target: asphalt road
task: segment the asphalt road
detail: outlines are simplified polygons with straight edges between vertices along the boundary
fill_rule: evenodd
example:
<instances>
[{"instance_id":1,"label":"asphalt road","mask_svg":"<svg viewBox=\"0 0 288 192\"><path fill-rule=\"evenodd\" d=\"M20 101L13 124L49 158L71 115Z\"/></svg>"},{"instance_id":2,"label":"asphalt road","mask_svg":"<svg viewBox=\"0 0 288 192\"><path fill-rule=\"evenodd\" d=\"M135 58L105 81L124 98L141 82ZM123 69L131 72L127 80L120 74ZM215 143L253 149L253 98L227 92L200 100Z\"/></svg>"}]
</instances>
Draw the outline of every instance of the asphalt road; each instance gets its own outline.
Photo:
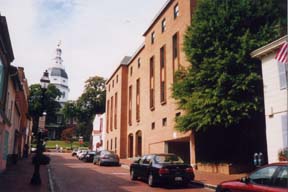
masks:
<instances>
[{"instance_id":1,"label":"asphalt road","mask_svg":"<svg viewBox=\"0 0 288 192\"><path fill-rule=\"evenodd\" d=\"M210 192L214 190L212 190L200 187L192 184L185 188L177 186L161 186L153 188L149 187L146 182L140 181L131 181L129 175L129 170L121 167L109 166L102 166L94 165L91 163L86 163L79 160L75 157L72 157L70 153L49 153L51 160L50 167L51 165L51 170L54 186L56 192L97 192L159 192L170 191L168 192L181 191Z\"/></svg>"}]
</instances>

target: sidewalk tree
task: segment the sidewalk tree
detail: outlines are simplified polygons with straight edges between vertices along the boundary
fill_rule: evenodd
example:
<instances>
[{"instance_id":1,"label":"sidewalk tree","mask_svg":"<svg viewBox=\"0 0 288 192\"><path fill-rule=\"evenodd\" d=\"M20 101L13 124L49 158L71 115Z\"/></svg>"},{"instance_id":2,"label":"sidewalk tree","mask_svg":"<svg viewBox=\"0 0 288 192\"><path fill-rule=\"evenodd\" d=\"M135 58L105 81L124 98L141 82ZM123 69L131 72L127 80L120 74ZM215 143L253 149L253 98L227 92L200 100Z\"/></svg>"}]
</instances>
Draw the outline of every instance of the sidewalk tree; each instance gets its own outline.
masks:
<instances>
[{"instance_id":1,"label":"sidewalk tree","mask_svg":"<svg viewBox=\"0 0 288 192\"><path fill-rule=\"evenodd\" d=\"M257 113L263 111L263 92L261 72L261 64L259 60L250 58L250 53L254 50L280 37L287 28L287 20L286 16L287 8L286 0L264 0L260 1L252 0L242 0L238 1L226 0L201 0L197 2L197 8L192 18L192 23L185 34L184 49L187 59L193 64L187 69L183 69L176 74L176 81L173 86L173 97L179 102L179 108L184 110L186 113L176 119L176 128L181 131L185 132L190 130L199 131L204 131L208 129L220 127L230 127L238 124L243 120L250 119Z\"/></svg>"},{"instance_id":2,"label":"sidewalk tree","mask_svg":"<svg viewBox=\"0 0 288 192\"><path fill-rule=\"evenodd\" d=\"M49 84L47 90L43 92L42 88L41 88L40 84L32 84L29 88L30 93L28 101L29 107L29 114L33 119L33 127L32 129L34 133L36 133L38 128L38 122L40 115L41 117L44 109L47 115L46 117L46 121L48 121L55 118L56 112L60 109L60 104L55 100L56 98L61 96L61 93L53 84Z\"/></svg>"}]
</instances>

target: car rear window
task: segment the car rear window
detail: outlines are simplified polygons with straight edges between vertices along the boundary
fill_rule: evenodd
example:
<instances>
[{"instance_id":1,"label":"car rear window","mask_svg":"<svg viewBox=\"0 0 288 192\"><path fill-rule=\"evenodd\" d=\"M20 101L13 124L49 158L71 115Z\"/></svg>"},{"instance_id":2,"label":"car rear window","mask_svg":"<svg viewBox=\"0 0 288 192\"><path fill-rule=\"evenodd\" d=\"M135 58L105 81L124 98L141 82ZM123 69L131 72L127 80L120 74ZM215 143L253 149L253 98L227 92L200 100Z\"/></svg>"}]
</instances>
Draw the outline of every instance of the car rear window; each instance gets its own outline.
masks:
<instances>
[{"instance_id":1,"label":"car rear window","mask_svg":"<svg viewBox=\"0 0 288 192\"><path fill-rule=\"evenodd\" d=\"M159 155L155 156L155 161L158 163L184 163L184 162L181 158L176 155Z\"/></svg>"}]
</instances>

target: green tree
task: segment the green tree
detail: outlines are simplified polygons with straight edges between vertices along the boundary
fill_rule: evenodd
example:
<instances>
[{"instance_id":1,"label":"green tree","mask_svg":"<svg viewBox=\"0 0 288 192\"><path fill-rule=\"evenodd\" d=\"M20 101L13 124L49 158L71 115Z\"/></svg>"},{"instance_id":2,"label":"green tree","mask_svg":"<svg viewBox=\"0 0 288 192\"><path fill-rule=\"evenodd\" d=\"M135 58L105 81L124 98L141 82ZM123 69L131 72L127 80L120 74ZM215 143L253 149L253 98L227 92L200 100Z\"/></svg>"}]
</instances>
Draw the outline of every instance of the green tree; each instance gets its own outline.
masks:
<instances>
[{"instance_id":1,"label":"green tree","mask_svg":"<svg viewBox=\"0 0 288 192\"><path fill-rule=\"evenodd\" d=\"M93 126L93 121L96 114L105 112L105 102L106 98L105 79L99 76L95 76L89 78L85 83L85 89L81 96L79 97L77 101L72 102L67 102L62 110L63 114L64 114L65 118L77 118L77 127L76 131L77 135L82 135L86 141L90 138L91 133Z\"/></svg>"},{"instance_id":2,"label":"green tree","mask_svg":"<svg viewBox=\"0 0 288 192\"><path fill-rule=\"evenodd\" d=\"M73 119L77 117L79 112L79 110L78 110L76 101L67 101L64 105L62 109L61 108L61 113L64 114L64 118L67 119Z\"/></svg>"},{"instance_id":3,"label":"green tree","mask_svg":"<svg viewBox=\"0 0 288 192\"><path fill-rule=\"evenodd\" d=\"M41 88L40 84L32 84L29 88L30 93L28 101L29 107L29 115L32 117L33 121L33 127L32 129L34 133L36 133L38 129L38 127L39 117L42 116L43 112L47 112L46 121L49 121L49 119L53 119L60 107L60 105L56 100L56 98L61 96L61 92L53 85L51 83L45 91Z\"/></svg>"},{"instance_id":4,"label":"green tree","mask_svg":"<svg viewBox=\"0 0 288 192\"><path fill-rule=\"evenodd\" d=\"M183 69L176 74L176 81L173 86L173 97L179 102L179 107L187 112L182 116L176 119L177 124L176 128L181 131L186 131L193 130L197 131L220 127L230 127L238 124L243 120L251 118L257 113L263 111L263 93L261 71L261 61L251 58L250 53L254 50L280 37L287 28L287 20L286 16L287 8L286 0L240 0L236 1L228 0L199 0L197 3L197 8L193 16L191 25L185 34L184 49L187 59L193 64L187 69Z\"/></svg>"}]
</instances>

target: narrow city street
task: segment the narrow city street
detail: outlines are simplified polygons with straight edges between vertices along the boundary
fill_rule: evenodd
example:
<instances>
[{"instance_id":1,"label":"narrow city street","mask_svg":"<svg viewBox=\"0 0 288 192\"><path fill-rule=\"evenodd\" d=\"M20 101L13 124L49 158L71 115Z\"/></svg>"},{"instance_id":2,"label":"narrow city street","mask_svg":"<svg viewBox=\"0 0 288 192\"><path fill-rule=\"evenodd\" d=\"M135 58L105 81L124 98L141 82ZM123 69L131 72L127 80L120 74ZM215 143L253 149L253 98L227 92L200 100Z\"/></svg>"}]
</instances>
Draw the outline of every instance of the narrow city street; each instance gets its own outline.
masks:
<instances>
[{"instance_id":1,"label":"narrow city street","mask_svg":"<svg viewBox=\"0 0 288 192\"><path fill-rule=\"evenodd\" d=\"M108 166L101 166L95 165L81 161L74 157L72 157L70 153L48 153L51 158L51 166L52 176L56 192L64 192L69 191L78 192L82 191L89 192L93 192L97 191L102 192L133 192L131 191L140 192L151 192L149 191L158 192L167 191L171 192L176 191L183 191L211 192L212 190L203 188L195 185L190 184L187 188L176 186L161 186L153 188L149 187L146 182L140 181L131 181L129 177L129 170L122 167Z\"/></svg>"}]
</instances>

